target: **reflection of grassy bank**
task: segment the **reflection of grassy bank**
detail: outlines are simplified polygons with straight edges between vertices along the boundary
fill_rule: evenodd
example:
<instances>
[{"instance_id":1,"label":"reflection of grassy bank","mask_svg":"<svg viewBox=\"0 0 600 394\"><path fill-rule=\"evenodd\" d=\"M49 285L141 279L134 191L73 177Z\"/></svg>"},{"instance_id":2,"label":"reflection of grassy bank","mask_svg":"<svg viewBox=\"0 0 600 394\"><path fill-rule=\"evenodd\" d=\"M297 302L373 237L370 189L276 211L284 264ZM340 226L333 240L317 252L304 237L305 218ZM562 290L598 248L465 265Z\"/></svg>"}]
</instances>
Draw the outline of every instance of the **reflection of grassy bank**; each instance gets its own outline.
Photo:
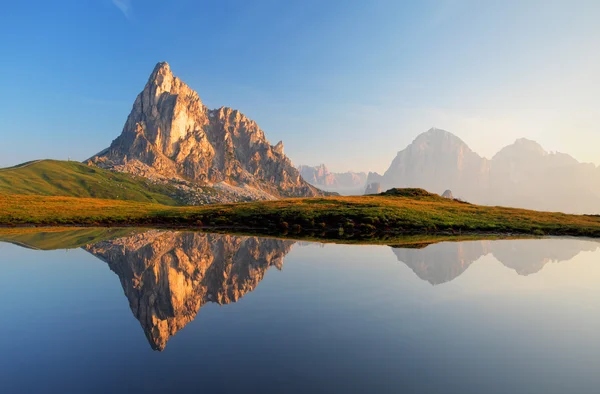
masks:
<instances>
[{"instance_id":1,"label":"reflection of grassy bank","mask_svg":"<svg viewBox=\"0 0 600 394\"><path fill-rule=\"evenodd\" d=\"M28 248L44 250L67 249L72 249L99 242L105 240L117 238L128 235L134 231L132 228L71 228L58 227L56 228L0 228L0 241L13 243Z\"/></svg>"},{"instance_id":2,"label":"reflection of grassy bank","mask_svg":"<svg viewBox=\"0 0 600 394\"><path fill-rule=\"evenodd\" d=\"M600 218L595 216L573 215L497 207L478 206L447 199L416 189L402 189L389 194L373 196L307 198L232 204L209 205L198 207L175 207L137 202L59 197L0 195L0 225L40 225L127 226L179 227L194 229L223 229L259 234L288 235L322 239L382 239L389 236L422 234L452 236L479 235L483 234L496 235L516 234L521 235L547 235L600 236Z\"/></svg>"},{"instance_id":3,"label":"reflection of grassy bank","mask_svg":"<svg viewBox=\"0 0 600 394\"><path fill-rule=\"evenodd\" d=\"M540 237L525 235L497 234L466 234L462 235L426 234L400 235L386 234L367 236L358 235L360 234L340 236L332 234L299 233L295 234L288 233L275 235L271 234L251 232L233 231L218 229L205 231L209 232L245 236L257 236L298 241L352 245L383 245L398 248L407 248L420 249L432 244L443 242L461 242L483 240L518 239L539 239Z\"/></svg>"},{"instance_id":4,"label":"reflection of grassy bank","mask_svg":"<svg viewBox=\"0 0 600 394\"><path fill-rule=\"evenodd\" d=\"M77 248L103 241L129 236L135 233L141 233L150 229L126 227L128 228L86 227L45 227L41 228L33 227L20 227L16 228L0 228L0 242L7 242L33 249L48 250ZM387 235L379 237L351 237L321 238L307 234L286 234L274 238L298 241L359 245L385 245L400 248L423 248L429 245L441 242L456 242L465 241L503 239L508 238L491 235L465 235L461 236L455 235L407 235L397 236ZM246 236L258 236L254 233L217 231L219 233ZM266 239L274 236L265 235ZM175 230L185 232L190 230ZM509 237L514 239L524 237Z\"/></svg>"}]
</instances>

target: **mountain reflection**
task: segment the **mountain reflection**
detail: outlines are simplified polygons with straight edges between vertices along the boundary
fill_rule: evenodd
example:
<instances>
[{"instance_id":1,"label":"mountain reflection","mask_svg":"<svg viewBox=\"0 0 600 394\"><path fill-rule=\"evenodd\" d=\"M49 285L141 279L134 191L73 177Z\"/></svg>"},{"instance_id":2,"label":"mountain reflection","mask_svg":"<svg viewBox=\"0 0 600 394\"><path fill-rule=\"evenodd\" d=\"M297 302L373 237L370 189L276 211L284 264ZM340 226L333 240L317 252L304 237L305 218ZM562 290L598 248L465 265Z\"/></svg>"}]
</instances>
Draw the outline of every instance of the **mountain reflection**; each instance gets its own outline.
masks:
<instances>
[{"instance_id":1,"label":"mountain reflection","mask_svg":"<svg viewBox=\"0 0 600 394\"><path fill-rule=\"evenodd\" d=\"M267 269L272 266L281 269L284 256L290 251L293 241L214 234L184 233L169 231L150 231L114 240L104 241L83 248L109 264L110 269L118 275L132 311L141 324L152 348L163 351L169 338L194 319L200 308L208 302L226 304L237 301L248 292L253 290L263 278Z\"/></svg>"},{"instance_id":2,"label":"mountain reflection","mask_svg":"<svg viewBox=\"0 0 600 394\"><path fill-rule=\"evenodd\" d=\"M451 281L461 275L473 262L486 255L491 254L506 267L514 270L520 275L529 275L539 272L547 263L569 261L581 252L598 250L599 245L596 241L581 239L566 239L506 240L458 242L441 243L430 245L423 249L391 248L399 261L403 262L414 271L419 278L435 285Z\"/></svg>"},{"instance_id":3,"label":"mountain reflection","mask_svg":"<svg viewBox=\"0 0 600 394\"><path fill-rule=\"evenodd\" d=\"M141 232L134 229L81 229L32 231L32 229L6 231L0 234L0 240L31 249L49 250L76 248L80 247L108 264L109 268L118 275L133 314L140 323L152 348L162 352L169 339L196 317L201 307L209 302L224 304L235 302L257 287L269 267L282 268L284 258L296 242L299 247L324 245L317 243L245 236L157 230ZM535 274L550 262L569 261L581 251L596 251L600 244L594 240L562 238L527 240L494 240L459 242L443 242L418 248L391 247L398 260L407 265L421 279L435 285L452 281L468 269L471 264L483 256L491 254L505 266L521 275ZM317 258L322 254L319 247L304 251ZM352 246L342 246L351 254Z\"/></svg>"}]
</instances>

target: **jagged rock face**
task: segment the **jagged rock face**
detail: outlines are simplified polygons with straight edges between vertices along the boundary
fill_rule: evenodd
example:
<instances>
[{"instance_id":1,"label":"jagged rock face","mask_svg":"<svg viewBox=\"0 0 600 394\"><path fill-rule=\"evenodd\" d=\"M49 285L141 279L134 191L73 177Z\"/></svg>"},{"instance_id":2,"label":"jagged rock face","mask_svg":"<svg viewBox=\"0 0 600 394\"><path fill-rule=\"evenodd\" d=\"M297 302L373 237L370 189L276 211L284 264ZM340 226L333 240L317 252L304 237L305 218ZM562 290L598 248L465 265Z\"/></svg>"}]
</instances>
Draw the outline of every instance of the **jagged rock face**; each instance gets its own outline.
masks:
<instances>
[{"instance_id":1,"label":"jagged rock face","mask_svg":"<svg viewBox=\"0 0 600 394\"><path fill-rule=\"evenodd\" d=\"M272 146L256 123L236 110L224 107L210 111L201 101L198 94L173 74L167 63L159 63L152 73L144 89L137 97L120 136L109 147L89 161L100 166L134 173L142 176L166 179L183 179L204 184L226 182L232 185L250 185L276 197L287 196L311 196L320 195L320 191L305 182L284 152L283 143Z\"/></svg>"},{"instance_id":2,"label":"jagged rock face","mask_svg":"<svg viewBox=\"0 0 600 394\"><path fill-rule=\"evenodd\" d=\"M367 183L379 182L384 190L397 187L419 187L434 193L440 193L448 188L452 190L454 196L476 204L499 205L541 210L558 211L573 213L600 213L600 175L598 169L592 164L580 163L571 156L560 153L548 153L540 145L533 141L521 139L503 149L490 160L479 156L474 152L460 139L447 131L436 129L432 129L417 137L407 148L399 152L384 175L369 173Z\"/></svg>"},{"instance_id":3,"label":"jagged rock face","mask_svg":"<svg viewBox=\"0 0 600 394\"><path fill-rule=\"evenodd\" d=\"M188 323L193 320L201 307L208 302L223 304L235 302L254 289L263 278L268 268L274 266L281 269L284 257L294 244L290 241L213 234L187 233L154 230L143 233L86 246L86 250L106 262L119 277L133 313L139 321L153 349L163 351L168 340Z\"/></svg>"},{"instance_id":4,"label":"jagged rock face","mask_svg":"<svg viewBox=\"0 0 600 394\"><path fill-rule=\"evenodd\" d=\"M372 182L367 185L365 192L366 195L377 194L383 193L382 192L381 184L378 182Z\"/></svg>"},{"instance_id":5,"label":"jagged rock face","mask_svg":"<svg viewBox=\"0 0 600 394\"><path fill-rule=\"evenodd\" d=\"M598 242L573 239L544 239L542 240L506 240L492 241L452 242L429 245L423 249L392 248L398 260L404 262L421 279L435 285L452 281L466 271L472 263L482 257L491 253L498 261L508 268L514 270L517 274L525 276L539 272L547 263L569 261L582 251L596 251L599 246Z\"/></svg>"},{"instance_id":6,"label":"jagged rock face","mask_svg":"<svg viewBox=\"0 0 600 394\"><path fill-rule=\"evenodd\" d=\"M315 167L304 165L300 165L298 169L302 177L309 183L315 186L320 187L327 188L331 190L338 189L360 189L364 187L366 182L367 174L363 172L356 172L334 173L330 172L324 164Z\"/></svg>"}]
</instances>

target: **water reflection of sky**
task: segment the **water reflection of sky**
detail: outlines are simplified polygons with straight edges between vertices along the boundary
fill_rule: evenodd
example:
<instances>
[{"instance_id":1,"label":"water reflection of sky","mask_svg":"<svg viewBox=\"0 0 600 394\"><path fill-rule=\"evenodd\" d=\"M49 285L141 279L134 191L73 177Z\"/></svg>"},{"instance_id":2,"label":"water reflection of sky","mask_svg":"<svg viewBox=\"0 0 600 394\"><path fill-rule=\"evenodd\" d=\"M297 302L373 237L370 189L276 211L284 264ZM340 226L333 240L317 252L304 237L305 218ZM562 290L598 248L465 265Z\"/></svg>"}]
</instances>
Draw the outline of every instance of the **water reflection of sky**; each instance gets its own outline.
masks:
<instances>
[{"instance_id":1,"label":"water reflection of sky","mask_svg":"<svg viewBox=\"0 0 600 394\"><path fill-rule=\"evenodd\" d=\"M461 248L433 245L416 252L412 261L400 261L397 253L389 247L327 245L323 247L302 247L296 243L285 256L281 271L271 265L258 285L236 302L221 306L208 301L192 321L170 338L163 352L152 351L133 313L118 276L102 261L82 249L42 252L0 243L0 314L3 318L0 327L0 376L5 392L153 392L182 389L211 392L362 392L551 393L595 393L600 381L596 368L600 361L599 341L600 269L595 245L574 239L543 241L507 241L495 250L478 257L465 269L439 270L421 254L428 250L444 264L464 264L479 253L479 246L462 244ZM527 256L527 263L538 263L540 255L548 260L540 270L524 277L495 258L510 259L505 250L517 253L511 261ZM447 281L434 285L420 277L440 273L460 274ZM575 256L557 263L555 253ZM262 250L269 257L276 251Z\"/></svg>"}]
</instances>

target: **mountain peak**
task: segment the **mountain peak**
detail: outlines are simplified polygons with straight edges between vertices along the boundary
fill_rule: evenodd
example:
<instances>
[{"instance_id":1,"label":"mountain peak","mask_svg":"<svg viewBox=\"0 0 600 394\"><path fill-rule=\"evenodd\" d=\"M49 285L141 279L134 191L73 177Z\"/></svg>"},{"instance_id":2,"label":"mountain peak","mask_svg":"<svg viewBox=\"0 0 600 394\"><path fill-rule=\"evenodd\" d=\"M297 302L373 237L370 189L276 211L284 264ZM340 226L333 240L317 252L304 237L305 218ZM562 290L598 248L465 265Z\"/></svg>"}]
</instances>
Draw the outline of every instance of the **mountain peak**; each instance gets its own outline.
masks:
<instances>
[{"instance_id":1,"label":"mountain peak","mask_svg":"<svg viewBox=\"0 0 600 394\"><path fill-rule=\"evenodd\" d=\"M425 133L436 134L434 133L443 134L449 133L448 131L434 127L432 127Z\"/></svg>"},{"instance_id":2,"label":"mountain peak","mask_svg":"<svg viewBox=\"0 0 600 394\"><path fill-rule=\"evenodd\" d=\"M157 96L165 92L170 92L174 90L178 90L183 89L187 91L193 92L189 87L174 76L168 63L166 61L157 63L149 77L148 81L145 87L145 90L150 91L153 96Z\"/></svg>"},{"instance_id":3,"label":"mountain peak","mask_svg":"<svg viewBox=\"0 0 600 394\"><path fill-rule=\"evenodd\" d=\"M363 172L356 172L350 171L342 173L338 173L330 172L325 164L321 164L314 166L300 165L298 168L302 177L311 184L317 187L324 187L331 191L341 191L344 189L356 189L363 188L365 185L367 175Z\"/></svg>"},{"instance_id":4,"label":"mountain peak","mask_svg":"<svg viewBox=\"0 0 600 394\"><path fill-rule=\"evenodd\" d=\"M167 62L158 62L154 68L149 78L148 83L154 83L159 85L166 79L172 80L174 77L170 67Z\"/></svg>"},{"instance_id":5,"label":"mountain peak","mask_svg":"<svg viewBox=\"0 0 600 394\"><path fill-rule=\"evenodd\" d=\"M285 154L282 142L272 146L256 123L245 116L239 111L226 107L215 110L206 108L195 91L180 79L174 76L168 63L160 62L154 68L142 92L138 95L120 136L104 151L91 161L107 168L134 173L138 175L162 179L191 182L200 186L217 186L224 182L229 186L245 188L241 196L250 188L255 198L267 198L321 195L319 191L305 182Z\"/></svg>"},{"instance_id":6,"label":"mountain peak","mask_svg":"<svg viewBox=\"0 0 600 394\"><path fill-rule=\"evenodd\" d=\"M458 145L464 145L466 148L466 144L459 137L452 133L442 129L431 127L428 131L424 132L417 136L413 142L414 145L419 146L441 143L449 142Z\"/></svg>"},{"instance_id":7,"label":"mountain peak","mask_svg":"<svg viewBox=\"0 0 600 394\"><path fill-rule=\"evenodd\" d=\"M537 148L541 148L541 145L537 142L536 141L525 138L520 138L516 140L514 144L517 145L533 147Z\"/></svg>"},{"instance_id":8,"label":"mountain peak","mask_svg":"<svg viewBox=\"0 0 600 394\"><path fill-rule=\"evenodd\" d=\"M434 127L431 128L420 135L424 135L422 134L428 135L451 136L457 137L454 134L446 130Z\"/></svg>"},{"instance_id":9,"label":"mountain peak","mask_svg":"<svg viewBox=\"0 0 600 394\"><path fill-rule=\"evenodd\" d=\"M514 143L510 145L505 147L497 153L494 157L496 159L504 157L512 156L518 154L525 155L534 154L537 156L545 156L548 154L540 144L536 141L525 138L518 138Z\"/></svg>"},{"instance_id":10,"label":"mountain peak","mask_svg":"<svg viewBox=\"0 0 600 394\"><path fill-rule=\"evenodd\" d=\"M153 72L152 72L151 76L155 76L159 74L168 74L166 73L172 74L170 67L170 65L166 62L158 62L154 68Z\"/></svg>"}]
</instances>

